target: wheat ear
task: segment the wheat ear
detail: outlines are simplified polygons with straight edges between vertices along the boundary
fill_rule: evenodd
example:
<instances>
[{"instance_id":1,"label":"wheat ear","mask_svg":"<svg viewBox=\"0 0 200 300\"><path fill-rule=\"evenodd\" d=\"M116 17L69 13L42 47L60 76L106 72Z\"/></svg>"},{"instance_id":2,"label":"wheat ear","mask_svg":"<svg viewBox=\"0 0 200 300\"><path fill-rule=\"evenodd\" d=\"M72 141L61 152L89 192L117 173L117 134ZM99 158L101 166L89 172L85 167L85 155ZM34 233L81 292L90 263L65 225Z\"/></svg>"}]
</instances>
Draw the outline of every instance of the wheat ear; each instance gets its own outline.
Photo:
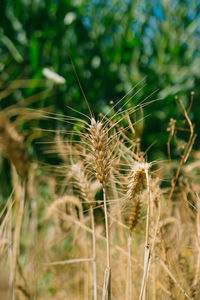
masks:
<instances>
[{"instance_id":1,"label":"wheat ear","mask_svg":"<svg viewBox=\"0 0 200 300\"><path fill-rule=\"evenodd\" d=\"M91 120L91 124L89 128L90 137L92 148L92 153L94 160L94 165L95 173L96 177L102 185L103 189L104 205L105 223L106 233L106 249L107 265L104 276L104 284L103 291L102 300L105 300L107 295L109 300L111 299L111 279L110 256L110 243L109 224L107 208L106 193L106 188L108 181L110 173L110 156L108 144L108 135L106 131L103 126L103 123L92 118Z\"/></svg>"}]
</instances>

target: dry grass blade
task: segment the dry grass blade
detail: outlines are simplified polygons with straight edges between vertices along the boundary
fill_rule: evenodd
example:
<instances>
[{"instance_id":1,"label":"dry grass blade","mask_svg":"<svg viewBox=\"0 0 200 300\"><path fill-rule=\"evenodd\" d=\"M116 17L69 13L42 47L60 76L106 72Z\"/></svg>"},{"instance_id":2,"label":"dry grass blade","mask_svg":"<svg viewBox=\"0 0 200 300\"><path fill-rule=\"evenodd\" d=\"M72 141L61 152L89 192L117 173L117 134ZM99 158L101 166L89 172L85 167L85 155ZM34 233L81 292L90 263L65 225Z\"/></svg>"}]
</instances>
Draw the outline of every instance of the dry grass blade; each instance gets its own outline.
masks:
<instances>
[{"instance_id":1,"label":"dry grass blade","mask_svg":"<svg viewBox=\"0 0 200 300\"><path fill-rule=\"evenodd\" d=\"M168 274L180 290L185 296L188 299L192 300L192 299L188 294L183 288L177 281L173 274L171 272L166 265L157 255L153 254L153 257L158 260L164 269Z\"/></svg>"},{"instance_id":2,"label":"dry grass blade","mask_svg":"<svg viewBox=\"0 0 200 300\"><path fill-rule=\"evenodd\" d=\"M1 113L0 116L0 146L1 150L8 159L13 163L22 179L23 181L25 177L27 172L28 166L28 159L26 147L23 140L23 136L18 133L17 131L7 119Z\"/></svg>"},{"instance_id":3,"label":"dry grass blade","mask_svg":"<svg viewBox=\"0 0 200 300\"><path fill-rule=\"evenodd\" d=\"M21 188L21 194L19 206L19 210L18 211L16 224L14 234L13 241L12 260L11 270L10 277L10 288L12 291L12 300L15 300L15 282L16 276L17 260L20 254L20 240L21 230L24 212L25 194L25 187L24 183L22 183Z\"/></svg>"},{"instance_id":4,"label":"dry grass blade","mask_svg":"<svg viewBox=\"0 0 200 300\"><path fill-rule=\"evenodd\" d=\"M200 205L199 165L191 159L200 158L199 151L188 160L195 140L194 125L190 119L193 97L187 110L180 101L179 106L184 119L182 125L179 120L171 119L170 123L168 145L169 167L164 158L148 164L146 157L150 147L142 152L144 134L143 129L145 116L143 110L147 103L142 102L141 106L135 107L128 106L131 97L124 103L112 103L106 115L99 115L99 120L95 118L90 110L90 116L86 116L72 107L73 114L79 113L78 117L68 117L46 111L34 111L27 108L24 100L20 109L14 104L0 113L0 142L1 150L11 163L13 192L8 200L2 192L0 196L0 252L3 266L10 265L10 287L12 291L12 300L24 298L49 300L58 299L80 300L97 299L108 300L135 299L144 300L169 299L178 300L189 299L198 300L200 296L199 280L200 270ZM33 138L26 133L20 134L17 129L22 127L23 122L29 122L33 117L47 119L56 122L53 130L47 128L42 131L45 135L43 144L45 155L50 155L44 164L37 162L29 165L26 147ZM173 159L172 140L177 147L176 153L181 159ZM25 204L25 181L27 185L27 200ZM35 102L35 97L28 99L27 104ZM54 158L53 166L46 163ZM172 181L168 180L171 168ZM138 119L142 119L142 124L138 123ZM1 294L1 277L0 279L0 296ZM173 197L173 201L166 200ZM10 85L8 93L12 90ZM39 95L45 97L46 93Z\"/></svg>"}]
</instances>

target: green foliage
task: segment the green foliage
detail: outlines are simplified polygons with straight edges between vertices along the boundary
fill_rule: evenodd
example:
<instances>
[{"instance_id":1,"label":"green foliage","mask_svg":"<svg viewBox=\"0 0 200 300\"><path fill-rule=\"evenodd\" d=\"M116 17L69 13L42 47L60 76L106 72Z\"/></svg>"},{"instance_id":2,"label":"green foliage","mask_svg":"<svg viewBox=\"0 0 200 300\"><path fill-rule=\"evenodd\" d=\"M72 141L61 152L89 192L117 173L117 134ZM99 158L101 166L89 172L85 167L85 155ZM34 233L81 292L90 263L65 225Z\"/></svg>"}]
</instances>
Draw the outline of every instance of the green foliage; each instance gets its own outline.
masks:
<instances>
[{"instance_id":1,"label":"green foliage","mask_svg":"<svg viewBox=\"0 0 200 300\"><path fill-rule=\"evenodd\" d=\"M130 104L134 106L140 100L155 92L149 99L160 98L164 99L145 108L145 115L149 115L145 120L145 130L143 135L144 149L153 142L157 141L152 150L166 151L165 144L168 136L166 129L170 117L178 118L176 106L173 97L178 93L186 104L190 90L196 91L196 99L199 95L198 91L200 72L199 66L200 60L198 53L200 49L199 31L200 11L200 4L198 0L192 1L155 1L145 0L141 1L99 0L88 1L48 0L44 1L2 0L0 12L0 78L3 90L13 79L36 78L43 78L42 71L45 67L51 68L66 79L66 84L59 86L47 81L43 87L35 85L23 90L19 88L2 102L1 106L5 107L44 90L47 96L30 106L36 108L54 105L54 111L63 114L76 114L66 107L70 106L84 113L88 114L87 106L78 86L69 56L71 55L84 90L92 109L96 113L107 111L107 106L110 100L116 101L125 95L133 86L146 77L144 86L137 99L133 98ZM199 122L198 104L196 100L194 104L193 117L197 127ZM49 121L48 126L52 129L53 123ZM43 126L36 122L38 126Z\"/></svg>"}]
</instances>

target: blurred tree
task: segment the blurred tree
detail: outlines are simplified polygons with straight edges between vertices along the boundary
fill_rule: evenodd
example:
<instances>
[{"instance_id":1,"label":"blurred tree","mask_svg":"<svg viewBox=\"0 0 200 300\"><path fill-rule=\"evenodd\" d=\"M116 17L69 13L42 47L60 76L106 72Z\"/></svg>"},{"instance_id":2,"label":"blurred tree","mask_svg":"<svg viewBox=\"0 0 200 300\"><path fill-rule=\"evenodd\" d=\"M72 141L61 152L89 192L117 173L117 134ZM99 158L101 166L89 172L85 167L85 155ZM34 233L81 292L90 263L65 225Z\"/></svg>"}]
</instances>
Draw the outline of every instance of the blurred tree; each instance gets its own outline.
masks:
<instances>
[{"instance_id":1,"label":"blurred tree","mask_svg":"<svg viewBox=\"0 0 200 300\"><path fill-rule=\"evenodd\" d=\"M200 46L200 0L171 1L157 0L126 1L114 0L40 0L1 0L0 6L0 77L2 90L11 81L17 78L41 78L43 68L47 67L51 68L66 79L66 85L56 85L48 81L43 87L32 84L24 90L19 89L0 103L4 107L41 91L47 91L46 96L31 107L41 107L54 104L56 113L73 114L66 106L69 105L84 113L88 113L87 107L80 92L75 77L69 55L71 55L84 90L91 106L95 113L107 111L110 100L118 100L136 84L146 76L144 88L140 92L140 97L131 99L131 106L156 91L150 99L160 98L164 99L145 108L145 115L151 114L145 119L144 148L153 142L157 141L153 148L153 154L166 149L167 134L166 129L170 117L178 118L179 113L174 102L174 95L179 94L187 105L188 94L192 90L196 91L196 99L199 94L198 88L200 75L200 58L199 54ZM194 121L199 127L199 119L198 104L195 100L193 113Z\"/></svg>"}]
</instances>

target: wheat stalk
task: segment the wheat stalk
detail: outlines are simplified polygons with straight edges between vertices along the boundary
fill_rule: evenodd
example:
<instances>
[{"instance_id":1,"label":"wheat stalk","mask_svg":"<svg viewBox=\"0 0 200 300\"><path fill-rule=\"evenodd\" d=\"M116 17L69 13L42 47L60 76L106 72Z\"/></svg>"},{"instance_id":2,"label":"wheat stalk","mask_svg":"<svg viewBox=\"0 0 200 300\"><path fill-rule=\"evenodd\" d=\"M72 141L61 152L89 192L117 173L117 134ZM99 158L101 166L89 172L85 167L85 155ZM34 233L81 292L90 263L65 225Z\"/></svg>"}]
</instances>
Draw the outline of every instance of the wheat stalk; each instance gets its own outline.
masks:
<instances>
[{"instance_id":1,"label":"wheat stalk","mask_svg":"<svg viewBox=\"0 0 200 300\"><path fill-rule=\"evenodd\" d=\"M79 186L83 200L84 198L87 203L89 203L90 216L92 232L92 251L93 271L93 275L94 281L93 279L94 296L94 300L98 299L97 298L97 277L96 256L96 240L95 231L94 210L94 194L91 190L90 188L91 184L88 180L86 176L83 167L84 166L80 163L72 165L72 170L75 178Z\"/></svg>"},{"instance_id":2,"label":"wheat stalk","mask_svg":"<svg viewBox=\"0 0 200 300\"><path fill-rule=\"evenodd\" d=\"M133 296L132 279L132 259L131 250L133 231L137 224L140 216L141 206L140 193L142 186L144 183L146 178L145 176L144 167L144 163L137 162L133 168L131 174L128 186L127 199L125 201L130 202L131 206L129 216L129 235L127 243L128 253L128 277L126 291L127 299L131 300Z\"/></svg>"},{"instance_id":3,"label":"wheat stalk","mask_svg":"<svg viewBox=\"0 0 200 300\"><path fill-rule=\"evenodd\" d=\"M10 160L12 165L14 165L17 171L21 178L21 192L17 217L13 240L12 259L10 278L10 285L12 292L12 299L15 300L15 291L14 293L15 285L16 272L17 260L19 255L20 249L20 239L21 229L24 211L25 193L25 178L27 173L28 167L28 159L26 147L23 140L23 136L19 134L15 128L5 116L1 112L0 117L0 146L1 150L6 157Z\"/></svg>"},{"instance_id":4,"label":"wheat stalk","mask_svg":"<svg viewBox=\"0 0 200 300\"><path fill-rule=\"evenodd\" d=\"M106 236L106 251L107 265L104 276L104 286L103 291L102 300L105 300L107 295L109 300L111 299L111 278L110 255L110 243L109 224L107 207L106 194L106 187L108 183L110 172L110 157L108 136L108 132L104 128L102 121L96 121L93 117L91 120L91 124L89 128L92 154L94 159L94 165L95 173L96 177L102 185L103 189L104 207L105 220Z\"/></svg>"},{"instance_id":5,"label":"wheat stalk","mask_svg":"<svg viewBox=\"0 0 200 300\"><path fill-rule=\"evenodd\" d=\"M19 256L20 252L20 237L22 224L24 212L25 194L25 182L22 182L21 187L21 195L20 199L19 206L15 228L13 240L12 260L11 270L10 279L10 285L12 292L12 300L15 300L15 290L14 292L15 286L16 270L17 264L17 260Z\"/></svg>"},{"instance_id":6,"label":"wheat stalk","mask_svg":"<svg viewBox=\"0 0 200 300\"><path fill-rule=\"evenodd\" d=\"M146 288L149 272L151 261L151 251L149 243L149 239L150 221L150 207L152 202L152 198L150 189L149 170L150 165L146 163L144 166L144 170L146 178L147 184L147 190L148 194L147 201L147 208L146 227L146 235L145 246L144 265L144 271L143 276L140 293L139 300L145 299L146 297L145 292L146 294Z\"/></svg>"}]
</instances>

